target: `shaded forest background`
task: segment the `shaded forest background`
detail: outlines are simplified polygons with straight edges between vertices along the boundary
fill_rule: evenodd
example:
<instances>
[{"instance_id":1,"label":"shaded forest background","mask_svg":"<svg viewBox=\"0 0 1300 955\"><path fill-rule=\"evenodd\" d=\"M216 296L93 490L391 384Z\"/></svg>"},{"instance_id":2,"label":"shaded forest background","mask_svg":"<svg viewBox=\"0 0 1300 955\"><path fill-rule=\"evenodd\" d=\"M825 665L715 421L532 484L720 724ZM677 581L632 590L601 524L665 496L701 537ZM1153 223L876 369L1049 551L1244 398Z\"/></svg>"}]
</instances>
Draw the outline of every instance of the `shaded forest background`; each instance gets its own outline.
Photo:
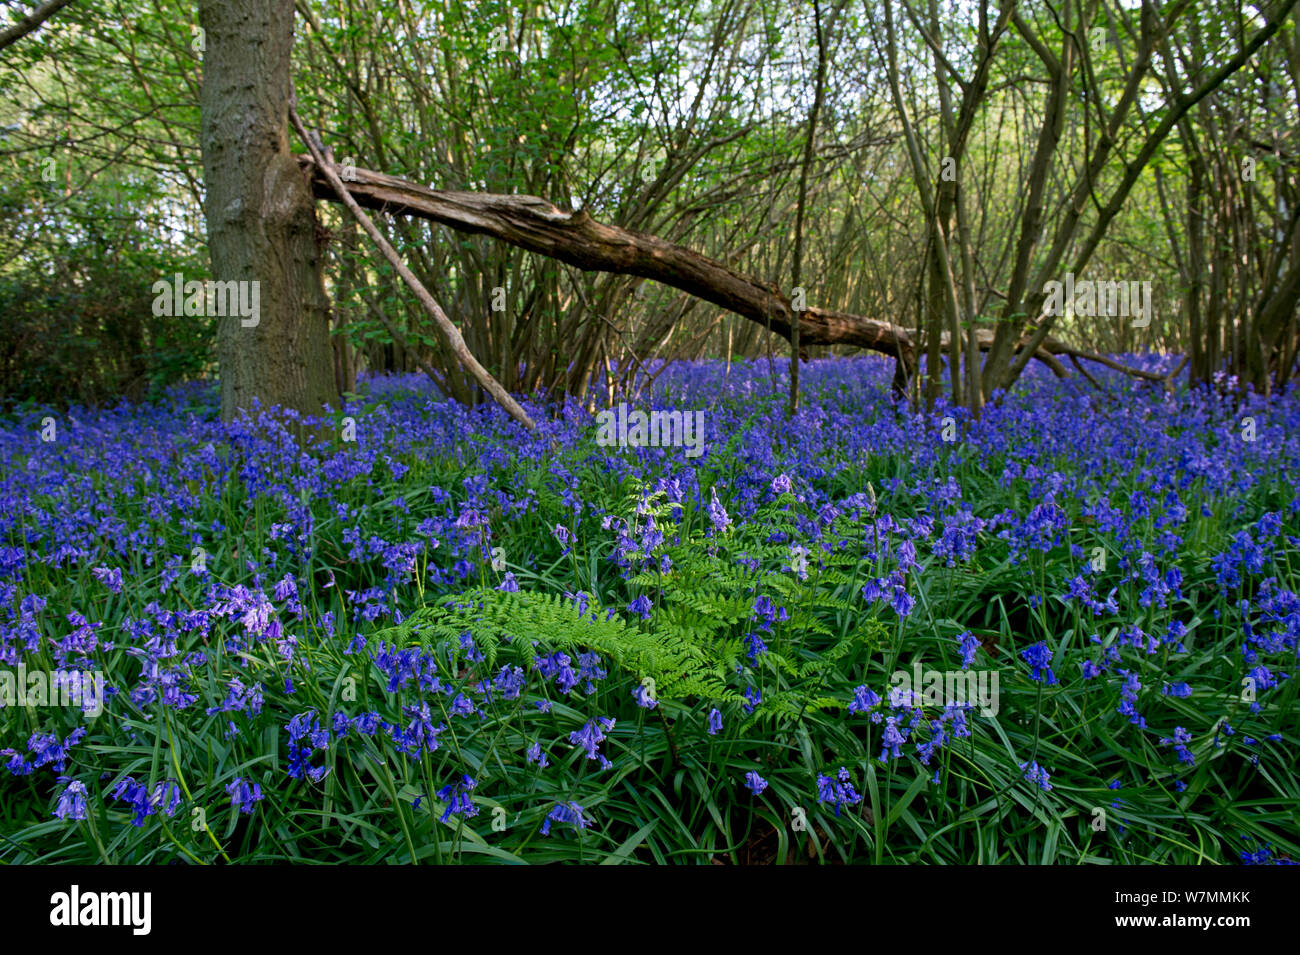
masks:
<instances>
[{"instance_id":1,"label":"shaded forest background","mask_svg":"<svg viewBox=\"0 0 1300 955\"><path fill-rule=\"evenodd\" d=\"M604 0L523 4L365 0L299 1L292 63L299 110L341 162L444 189L539 196L604 222L687 246L819 306L911 328L928 366L911 380L914 396L979 404L1030 360L1023 336L1050 334L1100 354L1160 350L1188 354L1194 381L1235 374L1261 391L1286 386L1296 366L1300 204L1300 48L1292 2L887 2L718 0L680 5ZM209 276L199 105L205 44L196 4L163 0L71 3L34 34L0 52L0 395L6 403L135 401L182 380L215 374L215 319L153 315L155 281ZM771 358L773 378L785 375L792 343L761 326L655 282L589 271L421 220L379 217L381 228L493 376L512 392L588 395L662 359ZM318 203L338 392L354 391L358 371L427 371L444 393L469 403L482 399L413 298L339 205ZM1041 284L1082 263L1078 278L1150 283L1154 312L1145 328L1122 316L1066 314L1041 323ZM0 2L0 28L32 5Z\"/></svg>"}]
</instances>

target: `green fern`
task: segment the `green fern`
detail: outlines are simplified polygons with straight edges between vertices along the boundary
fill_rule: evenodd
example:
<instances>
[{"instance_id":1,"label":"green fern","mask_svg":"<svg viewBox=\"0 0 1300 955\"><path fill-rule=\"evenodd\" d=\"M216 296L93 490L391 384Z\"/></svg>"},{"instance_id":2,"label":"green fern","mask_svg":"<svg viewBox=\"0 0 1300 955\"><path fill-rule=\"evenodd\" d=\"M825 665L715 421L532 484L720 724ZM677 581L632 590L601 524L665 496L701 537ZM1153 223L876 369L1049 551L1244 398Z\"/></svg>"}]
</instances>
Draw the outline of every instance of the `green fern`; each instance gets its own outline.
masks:
<instances>
[{"instance_id":1,"label":"green fern","mask_svg":"<svg viewBox=\"0 0 1300 955\"><path fill-rule=\"evenodd\" d=\"M478 588L445 598L381 633L380 639L409 643L422 637L440 641L454 640L469 632L491 668L501 656L530 666L539 653L595 651L638 679L654 679L657 695L672 699L703 697L718 700L738 700L741 694L725 685L723 668L691 638L686 628L641 629L590 601L582 613L572 597L526 590L507 592L488 588Z\"/></svg>"},{"instance_id":2,"label":"green fern","mask_svg":"<svg viewBox=\"0 0 1300 955\"><path fill-rule=\"evenodd\" d=\"M629 553L632 564L650 567L627 577L628 601L644 595L656 608L648 621L631 620L587 595L581 608L571 595L523 589L513 592L480 587L442 599L379 635L390 642L444 642L454 646L463 634L470 634L491 668L502 657L529 667L540 653L594 651L637 681L652 678L658 699L691 706L692 701L746 702L745 687L763 686L764 699L754 707L747 725L759 719L797 719L807 712L840 708L845 702L824 695L837 671L844 677L885 645L888 630L878 619L861 619L856 590L863 572L854 550L810 551L806 574L792 571L789 540L800 539L791 497L764 508L752 521L720 537L683 529L701 526L662 493L636 488L626 499L627 520L635 540L650 519L671 538L648 555ZM753 661L749 657L746 638L757 626L754 608L758 597L765 594L785 610L785 618L761 634L768 648ZM865 529L840 518L827 539L863 540ZM772 539L773 527L786 536ZM848 631L847 621L856 617L855 627Z\"/></svg>"}]
</instances>

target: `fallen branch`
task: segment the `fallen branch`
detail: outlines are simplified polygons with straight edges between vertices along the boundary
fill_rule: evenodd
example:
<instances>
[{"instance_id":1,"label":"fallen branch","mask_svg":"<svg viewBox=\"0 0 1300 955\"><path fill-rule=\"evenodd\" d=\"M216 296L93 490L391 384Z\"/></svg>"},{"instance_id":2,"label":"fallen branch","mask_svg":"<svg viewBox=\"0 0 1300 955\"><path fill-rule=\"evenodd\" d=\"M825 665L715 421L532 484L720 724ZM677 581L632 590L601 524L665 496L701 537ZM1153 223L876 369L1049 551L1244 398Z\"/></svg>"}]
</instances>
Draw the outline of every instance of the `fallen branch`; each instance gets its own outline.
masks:
<instances>
[{"instance_id":1,"label":"fallen branch","mask_svg":"<svg viewBox=\"0 0 1300 955\"><path fill-rule=\"evenodd\" d=\"M44 4L18 20L11 26L0 32L0 49L3 49L39 28L44 22L74 0L50 0Z\"/></svg>"},{"instance_id":2,"label":"fallen branch","mask_svg":"<svg viewBox=\"0 0 1300 955\"><path fill-rule=\"evenodd\" d=\"M848 345L896 356L900 351L912 353L912 337L900 326L846 313L810 307L796 313L789 298L776 285L751 278L718 261L652 235L596 222L585 211L565 212L539 197L435 190L395 177L356 167L350 170L346 188L353 202L366 208L432 220L458 231L489 236L516 247L562 261L583 271L599 271L650 278L764 325L770 314L772 330L789 339L793 315L799 314L802 345ZM310 172L316 197L334 201L337 194L313 157L299 156L299 162Z\"/></svg>"},{"instance_id":3,"label":"fallen branch","mask_svg":"<svg viewBox=\"0 0 1300 955\"><path fill-rule=\"evenodd\" d=\"M324 147L317 144L305 129L296 111L295 103L291 101L289 107L289 117L299 136L310 151L315 169L314 183L318 183L317 176L322 176L333 192L346 206L434 320L448 341L451 350L484 390L516 420L530 430L535 430L535 424L522 408L471 354L461 334L423 285L409 269L359 205L322 153Z\"/></svg>"},{"instance_id":4,"label":"fallen branch","mask_svg":"<svg viewBox=\"0 0 1300 955\"><path fill-rule=\"evenodd\" d=\"M546 200L534 196L436 190L400 178L357 167L348 169L347 200L353 205L430 220L461 232L488 236L515 247L556 259L579 269L636 276L660 282L753 321L790 340L794 315L798 314L800 345L840 345L862 348L900 359L907 368L915 368L916 333L901 326L857 315L812 307L795 311L789 298L774 284L750 277L717 260L652 235L597 222L584 211L565 212ZM1058 378L1069 376L1058 356L1094 361L1121 372L1155 381L1165 381L1169 376L1134 368L1047 336L1032 356L1047 365ZM341 183L330 168L323 173L315 156L299 156L299 162L310 176L317 198L342 202ZM980 329L976 335L981 352L992 347L993 329ZM946 352L949 338L943 334L940 345Z\"/></svg>"}]
</instances>

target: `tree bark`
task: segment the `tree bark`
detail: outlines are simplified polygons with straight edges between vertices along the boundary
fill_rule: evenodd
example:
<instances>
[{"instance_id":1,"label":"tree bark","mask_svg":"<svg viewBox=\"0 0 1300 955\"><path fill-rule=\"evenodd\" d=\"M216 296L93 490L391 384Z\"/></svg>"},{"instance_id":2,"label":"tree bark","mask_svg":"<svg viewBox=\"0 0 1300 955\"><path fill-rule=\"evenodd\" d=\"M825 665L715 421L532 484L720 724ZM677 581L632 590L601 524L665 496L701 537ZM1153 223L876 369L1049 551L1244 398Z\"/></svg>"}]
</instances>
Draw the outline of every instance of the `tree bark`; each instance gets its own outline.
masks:
<instances>
[{"instance_id":1,"label":"tree bark","mask_svg":"<svg viewBox=\"0 0 1300 955\"><path fill-rule=\"evenodd\" d=\"M205 33L204 72L201 95L201 138L209 246L215 281L257 282L259 307L256 324L238 315L221 317L217 333L224 420L257 402L315 415L338 400L329 332L329 308L323 282L321 241L311 191L289 148L287 126L294 19L294 0L201 0L199 21Z\"/></svg>"}]
</instances>

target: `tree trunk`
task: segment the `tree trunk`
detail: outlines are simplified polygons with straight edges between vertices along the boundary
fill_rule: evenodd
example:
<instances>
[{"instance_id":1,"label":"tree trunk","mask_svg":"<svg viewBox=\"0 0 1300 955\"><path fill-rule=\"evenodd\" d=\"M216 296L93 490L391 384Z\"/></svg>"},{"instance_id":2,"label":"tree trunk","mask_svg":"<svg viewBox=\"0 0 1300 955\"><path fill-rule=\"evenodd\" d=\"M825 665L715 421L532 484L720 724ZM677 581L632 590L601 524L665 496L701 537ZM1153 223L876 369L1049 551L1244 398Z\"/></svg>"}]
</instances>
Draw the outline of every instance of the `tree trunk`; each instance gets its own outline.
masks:
<instances>
[{"instance_id":1,"label":"tree trunk","mask_svg":"<svg viewBox=\"0 0 1300 955\"><path fill-rule=\"evenodd\" d=\"M311 190L289 147L287 128L294 18L294 0L200 0L200 22L205 34L204 72L201 96L201 138L209 246L214 280L257 283L256 316L226 315L220 319L218 338L223 420L254 404L283 406L305 414L319 414L327 403L338 404L329 332L329 309L323 283L318 229Z\"/></svg>"}]
</instances>

